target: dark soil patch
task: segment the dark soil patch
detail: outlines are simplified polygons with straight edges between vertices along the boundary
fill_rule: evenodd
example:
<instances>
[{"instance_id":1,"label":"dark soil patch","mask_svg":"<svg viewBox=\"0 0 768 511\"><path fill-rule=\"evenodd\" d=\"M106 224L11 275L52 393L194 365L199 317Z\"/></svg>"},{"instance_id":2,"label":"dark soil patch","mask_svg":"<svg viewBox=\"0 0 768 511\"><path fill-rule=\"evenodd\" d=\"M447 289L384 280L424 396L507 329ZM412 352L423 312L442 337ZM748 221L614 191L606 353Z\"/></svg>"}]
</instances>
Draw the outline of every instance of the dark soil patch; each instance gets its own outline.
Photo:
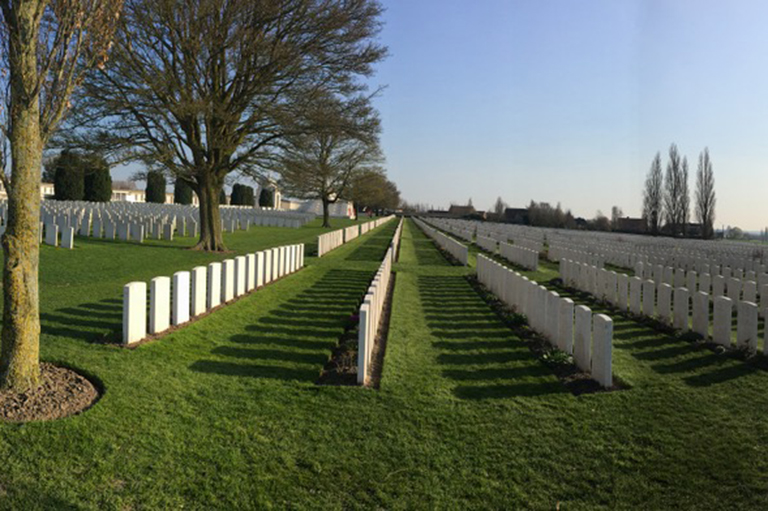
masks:
<instances>
[{"instance_id":1,"label":"dark soil patch","mask_svg":"<svg viewBox=\"0 0 768 511\"><path fill-rule=\"evenodd\" d=\"M524 341L532 353L557 376L563 385L575 396L584 394L622 390L630 388L614 374L613 379L614 385L610 388L602 388L597 381L592 379L590 373L583 371L576 366L571 356L564 352L555 348L543 337L528 327L525 316L514 311L494 295L477 280L476 275L471 275L466 277L471 285L514 333Z\"/></svg>"},{"instance_id":2,"label":"dark soil patch","mask_svg":"<svg viewBox=\"0 0 768 511\"><path fill-rule=\"evenodd\" d=\"M83 376L73 370L48 363L41 363L40 367L41 375L41 383L39 387L28 392L20 393L9 391L0 391L0 420L11 422L45 421L58 419L77 414L89 408L96 402L100 395L99 391L93 383Z\"/></svg>"},{"instance_id":3,"label":"dark soil patch","mask_svg":"<svg viewBox=\"0 0 768 511\"><path fill-rule=\"evenodd\" d=\"M350 317L349 322L337 345L332 351L331 356L324 368L316 384L321 385L330 385L353 386L357 385L357 369L358 323L359 319L357 314Z\"/></svg>"}]
</instances>

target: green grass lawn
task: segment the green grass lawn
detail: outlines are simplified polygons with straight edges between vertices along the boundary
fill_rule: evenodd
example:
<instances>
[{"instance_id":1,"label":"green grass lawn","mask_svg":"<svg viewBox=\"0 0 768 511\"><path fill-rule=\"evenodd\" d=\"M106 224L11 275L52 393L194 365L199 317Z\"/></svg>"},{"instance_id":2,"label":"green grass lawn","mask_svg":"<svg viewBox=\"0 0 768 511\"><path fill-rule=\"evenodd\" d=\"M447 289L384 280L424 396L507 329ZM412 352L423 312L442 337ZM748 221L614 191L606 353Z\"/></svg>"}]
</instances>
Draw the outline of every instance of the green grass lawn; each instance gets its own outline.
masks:
<instances>
[{"instance_id":1,"label":"green grass lawn","mask_svg":"<svg viewBox=\"0 0 768 511\"><path fill-rule=\"evenodd\" d=\"M615 316L614 372L631 385L630 390L573 397L474 292L464 277L473 269L451 266L411 221L404 228L381 390L314 384L380 263L396 225L394 221L318 259L308 258L308 267L158 341L129 350L101 342L119 329L121 286L128 281L164 275L223 257L178 250L194 240L135 245L79 240L77 251L42 250L43 359L67 363L97 377L107 391L99 403L82 415L50 423L0 424L0 509L519 509L661 509L762 509L768 504L768 421L768 373L658 333L631 320ZM225 238L237 253L288 243L311 242L321 230L315 225L296 230L257 228ZM557 269L543 264L538 277L548 281Z\"/></svg>"}]
</instances>

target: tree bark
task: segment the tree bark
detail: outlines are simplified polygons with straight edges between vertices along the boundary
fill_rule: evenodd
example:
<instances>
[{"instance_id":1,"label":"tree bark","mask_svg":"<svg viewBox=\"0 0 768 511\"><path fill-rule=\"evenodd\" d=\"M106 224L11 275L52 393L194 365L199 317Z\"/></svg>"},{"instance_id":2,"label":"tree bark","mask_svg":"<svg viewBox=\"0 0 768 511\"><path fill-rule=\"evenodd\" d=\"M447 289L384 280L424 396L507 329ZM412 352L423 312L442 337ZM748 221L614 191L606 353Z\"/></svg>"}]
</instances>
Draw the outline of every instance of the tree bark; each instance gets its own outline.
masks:
<instances>
[{"instance_id":1,"label":"tree bark","mask_svg":"<svg viewBox=\"0 0 768 511\"><path fill-rule=\"evenodd\" d=\"M39 386L39 339L40 329L38 295L40 188L42 145L40 123L39 96L34 92L37 79L37 43L39 23L35 13L36 6L34 1L18 6L9 41L11 107L10 112L12 128L10 138L12 163L11 184L8 194L8 221L2 244L4 253L3 274L3 292L4 304L0 356L0 387L22 392Z\"/></svg>"},{"instance_id":2,"label":"tree bark","mask_svg":"<svg viewBox=\"0 0 768 511\"><path fill-rule=\"evenodd\" d=\"M327 228L331 228L330 219L330 214L329 210L330 202L328 199L324 198L322 199L323 209L323 222L322 227Z\"/></svg>"},{"instance_id":3,"label":"tree bark","mask_svg":"<svg viewBox=\"0 0 768 511\"><path fill-rule=\"evenodd\" d=\"M199 178L198 187L200 227L200 239L194 249L215 252L227 251L223 241L221 221L219 206L219 197L223 184L206 174Z\"/></svg>"}]
</instances>

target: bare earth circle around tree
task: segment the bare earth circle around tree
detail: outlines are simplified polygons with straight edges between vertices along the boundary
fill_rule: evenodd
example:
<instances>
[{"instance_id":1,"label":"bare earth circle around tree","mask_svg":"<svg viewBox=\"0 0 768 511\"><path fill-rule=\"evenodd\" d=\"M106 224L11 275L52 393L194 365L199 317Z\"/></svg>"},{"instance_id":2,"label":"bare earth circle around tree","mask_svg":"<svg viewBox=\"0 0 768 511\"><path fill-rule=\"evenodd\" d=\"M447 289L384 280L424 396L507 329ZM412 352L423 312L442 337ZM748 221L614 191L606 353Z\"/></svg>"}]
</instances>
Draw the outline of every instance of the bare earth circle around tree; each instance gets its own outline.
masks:
<instances>
[{"instance_id":1,"label":"bare earth circle around tree","mask_svg":"<svg viewBox=\"0 0 768 511\"><path fill-rule=\"evenodd\" d=\"M32 391L21 393L10 391L0 391L0 421L15 422L45 421L59 419L77 414L87 409L94 404L101 394L94 384L82 375L71 369L47 363L41 363L41 385Z\"/></svg>"}]
</instances>

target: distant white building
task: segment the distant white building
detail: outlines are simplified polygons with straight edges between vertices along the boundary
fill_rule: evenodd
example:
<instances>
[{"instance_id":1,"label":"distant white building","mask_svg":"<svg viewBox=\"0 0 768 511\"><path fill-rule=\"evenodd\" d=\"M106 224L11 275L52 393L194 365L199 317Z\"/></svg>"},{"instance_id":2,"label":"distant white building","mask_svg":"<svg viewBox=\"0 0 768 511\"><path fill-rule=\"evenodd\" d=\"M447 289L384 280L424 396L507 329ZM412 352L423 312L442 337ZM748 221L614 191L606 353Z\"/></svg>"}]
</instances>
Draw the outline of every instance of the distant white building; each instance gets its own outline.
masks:
<instances>
[{"instance_id":1,"label":"distant white building","mask_svg":"<svg viewBox=\"0 0 768 511\"><path fill-rule=\"evenodd\" d=\"M305 213L311 213L319 216L323 216L323 208L322 201L318 199L313 200L282 199L280 209ZM355 218L355 213L354 203L347 201L338 201L329 205L329 213L332 218Z\"/></svg>"},{"instance_id":2,"label":"distant white building","mask_svg":"<svg viewBox=\"0 0 768 511\"><path fill-rule=\"evenodd\" d=\"M146 202L146 194L145 190L126 189L114 189L113 187L111 201L114 202ZM46 183L44 182L40 184L40 195L41 199L53 199L55 195L55 187L53 183ZM0 200L7 199L7 193L0 182ZM165 203L169 204L173 203L173 193L165 193ZM193 204L198 205L197 197L193 193Z\"/></svg>"},{"instance_id":3,"label":"distant white building","mask_svg":"<svg viewBox=\"0 0 768 511\"><path fill-rule=\"evenodd\" d=\"M133 202L137 203L146 202L146 190L115 189L113 187L111 202ZM174 193L165 193L165 204L171 204L174 202ZM192 204L195 205L200 205L199 204L196 194L193 193L192 198Z\"/></svg>"}]
</instances>

